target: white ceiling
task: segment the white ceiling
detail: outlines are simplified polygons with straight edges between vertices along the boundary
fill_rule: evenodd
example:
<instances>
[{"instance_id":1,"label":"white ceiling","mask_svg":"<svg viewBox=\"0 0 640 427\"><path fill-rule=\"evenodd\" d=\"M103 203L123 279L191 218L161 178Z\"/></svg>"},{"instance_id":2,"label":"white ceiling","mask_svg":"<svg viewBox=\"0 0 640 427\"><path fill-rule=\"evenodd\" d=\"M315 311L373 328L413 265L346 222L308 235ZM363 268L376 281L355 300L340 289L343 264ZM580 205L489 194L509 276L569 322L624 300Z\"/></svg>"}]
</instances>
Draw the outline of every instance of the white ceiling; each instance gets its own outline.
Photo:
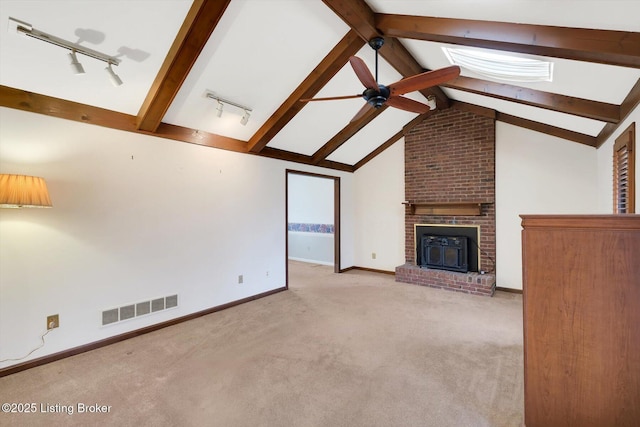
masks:
<instances>
[{"instance_id":1,"label":"white ceiling","mask_svg":"<svg viewBox=\"0 0 640 427\"><path fill-rule=\"evenodd\" d=\"M348 26L320 0L232 0L163 119L165 123L248 141L349 30ZM29 23L36 29L120 58L122 62L115 70L125 83L119 87L112 87L103 70L105 63L79 55L87 73L78 77L70 72L67 50L4 30L0 32L0 81L1 85L132 115L137 115L191 6L190 0L41 0L0 0L0 20L6 27L10 17ZM366 0L372 10L379 13L415 15L640 32L640 0L426 0ZM620 104L640 77L640 69L620 67L553 58L555 76L552 82L519 85L543 91L616 104ZM360 99L308 103L269 143L270 147L311 156L346 125L365 102ZM443 89L451 99L490 108L519 117L594 136L598 135L606 123L452 89ZM328 160L354 165L396 133L418 114L389 108L329 156ZM424 69L435 69L450 65L442 52L440 43L401 39L404 45ZM363 88L348 64L318 93L317 97L358 94ZM227 105L221 118L216 117L216 102L204 96L207 91L252 109L251 118L245 127L239 123L243 111ZM387 85L403 77L380 57L379 81ZM373 71L374 52L367 44L357 53ZM424 97L416 92L407 96L424 102ZM462 76L475 77L463 69ZM102 35L103 41L90 38Z\"/></svg>"}]
</instances>

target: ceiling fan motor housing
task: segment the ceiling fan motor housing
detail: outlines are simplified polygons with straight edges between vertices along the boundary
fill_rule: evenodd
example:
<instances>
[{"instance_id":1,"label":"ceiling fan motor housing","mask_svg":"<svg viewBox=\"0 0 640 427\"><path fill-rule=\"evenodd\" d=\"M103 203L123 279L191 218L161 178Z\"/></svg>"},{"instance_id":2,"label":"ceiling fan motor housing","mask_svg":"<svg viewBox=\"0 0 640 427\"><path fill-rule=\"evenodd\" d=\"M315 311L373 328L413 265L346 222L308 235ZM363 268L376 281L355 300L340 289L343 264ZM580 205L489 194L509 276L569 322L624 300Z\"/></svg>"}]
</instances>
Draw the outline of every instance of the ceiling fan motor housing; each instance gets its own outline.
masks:
<instances>
[{"instance_id":1,"label":"ceiling fan motor housing","mask_svg":"<svg viewBox=\"0 0 640 427\"><path fill-rule=\"evenodd\" d=\"M362 95L366 102L376 108L379 108L386 102L390 95L390 91L387 86L379 85L378 90L371 88L366 88Z\"/></svg>"}]
</instances>

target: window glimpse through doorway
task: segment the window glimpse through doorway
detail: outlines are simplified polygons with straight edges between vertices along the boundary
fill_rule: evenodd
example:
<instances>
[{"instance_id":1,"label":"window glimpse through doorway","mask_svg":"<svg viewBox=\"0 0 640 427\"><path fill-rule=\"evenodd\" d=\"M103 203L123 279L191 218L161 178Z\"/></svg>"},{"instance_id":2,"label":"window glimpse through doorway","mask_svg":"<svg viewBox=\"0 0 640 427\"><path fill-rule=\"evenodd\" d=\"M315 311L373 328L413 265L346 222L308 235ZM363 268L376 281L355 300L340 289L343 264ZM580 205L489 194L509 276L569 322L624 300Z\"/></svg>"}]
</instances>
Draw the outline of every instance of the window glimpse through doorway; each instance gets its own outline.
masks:
<instances>
[{"instance_id":1,"label":"window glimpse through doorway","mask_svg":"<svg viewBox=\"0 0 640 427\"><path fill-rule=\"evenodd\" d=\"M614 213L635 213L635 132L635 123L633 123L615 140L613 158L613 162L614 202Z\"/></svg>"}]
</instances>

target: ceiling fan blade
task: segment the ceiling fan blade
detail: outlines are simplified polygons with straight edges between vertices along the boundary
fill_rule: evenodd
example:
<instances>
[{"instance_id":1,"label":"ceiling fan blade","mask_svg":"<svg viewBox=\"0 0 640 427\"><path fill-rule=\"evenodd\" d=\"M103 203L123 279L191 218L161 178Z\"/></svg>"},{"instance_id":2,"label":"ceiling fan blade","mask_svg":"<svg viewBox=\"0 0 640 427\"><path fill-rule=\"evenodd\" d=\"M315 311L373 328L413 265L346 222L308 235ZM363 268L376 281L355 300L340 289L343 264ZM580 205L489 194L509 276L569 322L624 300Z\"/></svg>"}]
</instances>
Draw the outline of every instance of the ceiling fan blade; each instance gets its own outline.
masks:
<instances>
[{"instance_id":1,"label":"ceiling fan blade","mask_svg":"<svg viewBox=\"0 0 640 427\"><path fill-rule=\"evenodd\" d=\"M387 105L407 111L422 114L429 112L432 109L427 105L412 99L401 96L391 96L386 102Z\"/></svg>"},{"instance_id":2,"label":"ceiling fan blade","mask_svg":"<svg viewBox=\"0 0 640 427\"><path fill-rule=\"evenodd\" d=\"M316 98L300 99L301 102L319 101L336 100L349 99L358 98L362 98L362 94L358 94L356 95L352 95L338 96L332 97Z\"/></svg>"},{"instance_id":3,"label":"ceiling fan blade","mask_svg":"<svg viewBox=\"0 0 640 427\"><path fill-rule=\"evenodd\" d=\"M364 105L356 114L350 121L350 122L354 122L360 119L369 112L373 108L369 103L365 103Z\"/></svg>"},{"instance_id":4,"label":"ceiling fan blade","mask_svg":"<svg viewBox=\"0 0 640 427\"><path fill-rule=\"evenodd\" d=\"M355 56L351 56L349 61L356 75L361 82L366 88L378 90L378 84L375 79L371 72L366 65L363 60Z\"/></svg>"},{"instance_id":5,"label":"ceiling fan blade","mask_svg":"<svg viewBox=\"0 0 640 427\"><path fill-rule=\"evenodd\" d=\"M460 66L451 66L435 70L426 72L405 78L388 86L390 91L391 96L400 95L414 91L420 90L439 85L458 77L460 73Z\"/></svg>"}]
</instances>

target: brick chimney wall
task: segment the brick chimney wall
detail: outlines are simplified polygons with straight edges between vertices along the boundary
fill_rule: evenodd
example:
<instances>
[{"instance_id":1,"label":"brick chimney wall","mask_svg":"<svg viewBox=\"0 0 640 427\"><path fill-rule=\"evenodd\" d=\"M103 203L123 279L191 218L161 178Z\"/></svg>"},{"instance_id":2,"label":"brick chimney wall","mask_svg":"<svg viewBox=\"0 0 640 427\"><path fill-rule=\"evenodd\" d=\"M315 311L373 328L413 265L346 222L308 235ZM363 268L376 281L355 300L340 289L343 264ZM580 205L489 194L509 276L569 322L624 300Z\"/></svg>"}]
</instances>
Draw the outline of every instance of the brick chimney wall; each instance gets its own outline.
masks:
<instances>
[{"instance_id":1,"label":"brick chimney wall","mask_svg":"<svg viewBox=\"0 0 640 427\"><path fill-rule=\"evenodd\" d=\"M411 203L479 201L483 203L481 216L447 216L413 215L407 206L405 217L405 242L406 266L416 266L415 254L414 224L439 224L480 225L480 234L481 270L490 273L495 273L494 263L496 250L495 227L495 119L452 108L443 111L439 111L409 131L405 136L405 199Z\"/></svg>"}]
</instances>

